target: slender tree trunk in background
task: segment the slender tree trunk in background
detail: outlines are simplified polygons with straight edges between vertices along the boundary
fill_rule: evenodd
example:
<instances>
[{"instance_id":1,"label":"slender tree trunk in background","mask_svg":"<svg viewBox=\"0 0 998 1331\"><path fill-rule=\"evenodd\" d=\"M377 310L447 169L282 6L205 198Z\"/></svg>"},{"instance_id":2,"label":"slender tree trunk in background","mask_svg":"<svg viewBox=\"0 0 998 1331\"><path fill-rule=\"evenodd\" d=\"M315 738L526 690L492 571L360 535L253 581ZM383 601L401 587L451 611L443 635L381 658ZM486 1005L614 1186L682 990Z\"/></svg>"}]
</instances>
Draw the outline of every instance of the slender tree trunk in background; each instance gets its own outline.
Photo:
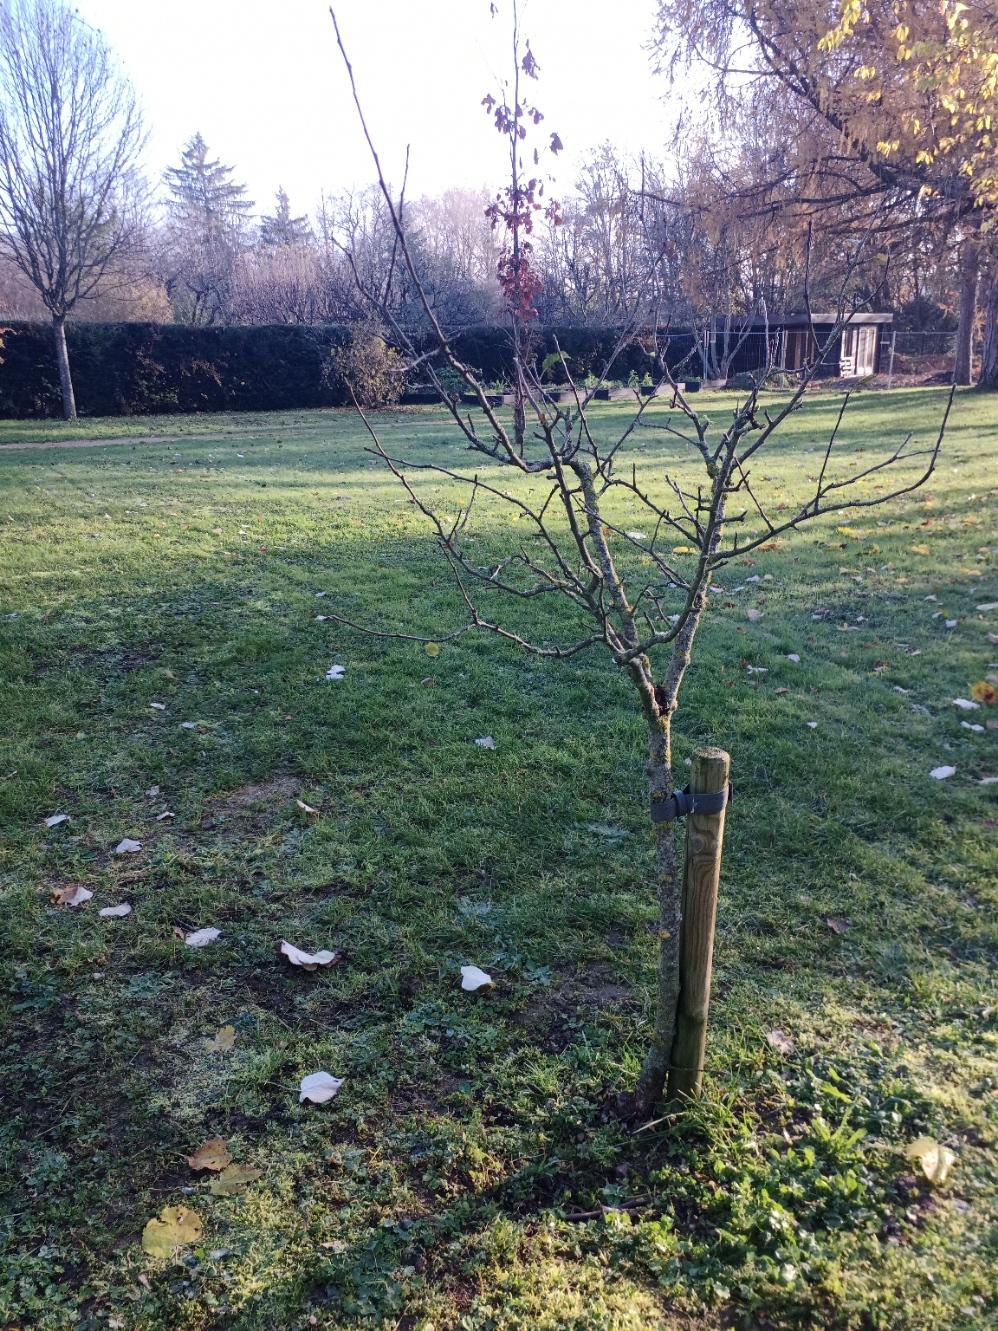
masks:
<instances>
[{"instance_id":1,"label":"slender tree trunk in background","mask_svg":"<svg viewBox=\"0 0 998 1331\"><path fill-rule=\"evenodd\" d=\"M958 324L953 375L953 382L958 385L969 385L973 382L972 365L973 340L976 317L980 262L980 242L976 231L969 233L962 244L960 264L960 294Z\"/></svg>"},{"instance_id":2,"label":"slender tree trunk in background","mask_svg":"<svg viewBox=\"0 0 998 1331\"><path fill-rule=\"evenodd\" d=\"M978 388L998 391L998 269L991 274L985 309L985 336L981 368L978 383Z\"/></svg>"},{"instance_id":3,"label":"slender tree trunk in background","mask_svg":"<svg viewBox=\"0 0 998 1331\"><path fill-rule=\"evenodd\" d=\"M63 416L64 420L73 420L77 418L77 411L68 355L68 351L65 330L65 316L54 317L53 323L54 345L60 380L62 398Z\"/></svg>"}]
</instances>

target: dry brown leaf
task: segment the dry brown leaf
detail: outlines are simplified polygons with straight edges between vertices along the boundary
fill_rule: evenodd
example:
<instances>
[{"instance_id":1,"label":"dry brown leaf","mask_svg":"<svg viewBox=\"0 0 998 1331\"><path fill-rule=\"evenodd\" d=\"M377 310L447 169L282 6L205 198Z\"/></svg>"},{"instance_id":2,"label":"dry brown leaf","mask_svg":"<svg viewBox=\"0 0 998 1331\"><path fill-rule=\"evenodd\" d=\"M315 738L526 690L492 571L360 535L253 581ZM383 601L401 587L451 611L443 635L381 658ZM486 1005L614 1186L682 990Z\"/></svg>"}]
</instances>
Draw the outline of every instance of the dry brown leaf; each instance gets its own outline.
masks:
<instances>
[{"instance_id":1,"label":"dry brown leaf","mask_svg":"<svg viewBox=\"0 0 998 1331\"><path fill-rule=\"evenodd\" d=\"M223 1138L217 1137L206 1141L198 1147L194 1154L187 1157L187 1162L193 1170L202 1170L221 1171L231 1163L232 1158L226 1143Z\"/></svg>"},{"instance_id":2,"label":"dry brown leaf","mask_svg":"<svg viewBox=\"0 0 998 1331\"><path fill-rule=\"evenodd\" d=\"M839 935L844 934L849 931L849 924L846 920L838 918L826 918L825 922L828 928L833 932Z\"/></svg>"},{"instance_id":3,"label":"dry brown leaf","mask_svg":"<svg viewBox=\"0 0 998 1331\"><path fill-rule=\"evenodd\" d=\"M216 1051L228 1051L232 1049L236 1038L234 1025L228 1024L220 1027L213 1038L207 1041L208 1047Z\"/></svg>"}]
</instances>

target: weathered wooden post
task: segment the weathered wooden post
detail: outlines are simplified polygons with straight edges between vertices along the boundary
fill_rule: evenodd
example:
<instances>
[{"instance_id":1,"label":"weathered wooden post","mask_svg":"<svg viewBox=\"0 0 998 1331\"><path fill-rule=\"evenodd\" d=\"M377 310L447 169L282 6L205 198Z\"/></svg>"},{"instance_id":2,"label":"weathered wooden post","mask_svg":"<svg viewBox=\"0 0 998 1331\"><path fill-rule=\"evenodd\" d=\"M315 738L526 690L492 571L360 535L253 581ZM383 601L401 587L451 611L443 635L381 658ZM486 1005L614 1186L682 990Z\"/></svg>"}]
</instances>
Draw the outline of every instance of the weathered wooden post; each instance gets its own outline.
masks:
<instances>
[{"instance_id":1,"label":"weathered wooden post","mask_svg":"<svg viewBox=\"0 0 998 1331\"><path fill-rule=\"evenodd\" d=\"M687 821L680 940L680 987L675 1036L671 1054L668 1082L668 1100L673 1101L700 1093L705 1055L718 892L730 771L730 755L721 749L707 748L695 753L689 790L694 805ZM697 796L714 797L703 800L708 810L697 811Z\"/></svg>"}]
</instances>

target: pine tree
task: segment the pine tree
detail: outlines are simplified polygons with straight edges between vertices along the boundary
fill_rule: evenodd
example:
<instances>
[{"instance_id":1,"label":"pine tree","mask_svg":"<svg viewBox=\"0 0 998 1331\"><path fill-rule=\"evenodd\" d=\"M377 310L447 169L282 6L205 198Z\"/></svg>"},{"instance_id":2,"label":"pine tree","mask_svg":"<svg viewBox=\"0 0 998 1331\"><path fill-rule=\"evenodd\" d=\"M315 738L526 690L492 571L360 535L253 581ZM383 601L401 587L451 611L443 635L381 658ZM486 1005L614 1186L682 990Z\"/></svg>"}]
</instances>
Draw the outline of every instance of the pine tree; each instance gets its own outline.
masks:
<instances>
[{"instance_id":1,"label":"pine tree","mask_svg":"<svg viewBox=\"0 0 998 1331\"><path fill-rule=\"evenodd\" d=\"M291 216L289 197L283 187L279 187L276 193L276 201L275 214L262 217L260 228L260 243L265 246L275 247L307 245L313 238L312 231L305 215Z\"/></svg>"},{"instance_id":2,"label":"pine tree","mask_svg":"<svg viewBox=\"0 0 998 1331\"><path fill-rule=\"evenodd\" d=\"M246 187L231 180L233 169L217 159L209 161L207 145L201 134L197 132L184 147L180 165L168 169L162 177L172 197L171 209L176 219L207 232L218 230L237 232L253 206L253 202L246 198Z\"/></svg>"}]
</instances>

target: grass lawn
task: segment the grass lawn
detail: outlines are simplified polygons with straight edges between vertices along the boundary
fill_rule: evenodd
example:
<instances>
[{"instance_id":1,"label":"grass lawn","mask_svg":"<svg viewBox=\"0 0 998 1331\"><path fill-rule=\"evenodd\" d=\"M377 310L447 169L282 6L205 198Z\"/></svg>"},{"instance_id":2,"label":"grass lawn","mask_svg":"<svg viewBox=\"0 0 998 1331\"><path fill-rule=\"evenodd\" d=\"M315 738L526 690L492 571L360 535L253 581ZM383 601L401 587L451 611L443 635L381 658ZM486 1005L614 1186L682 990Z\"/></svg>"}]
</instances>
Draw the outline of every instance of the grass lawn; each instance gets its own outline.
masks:
<instances>
[{"instance_id":1,"label":"grass lawn","mask_svg":"<svg viewBox=\"0 0 998 1331\"><path fill-rule=\"evenodd\" d=\"M318 1328L671 1331L734 1327L982 1329L994 1325L996 1006L989 976L994 957L996 744L995 707L963 712L951 703L998 667L995 566L998 397L960 395L939 470L928 487L891 506L815 525L721 577L678 717L680 763L705 741L731 750L736 787L722 881L707 1094L688 1114L636 1133L612 1114L614 1096L634 1083L650 1018L655 952L642 726L630 685L597 654L548 663L491 638L467 636L430 658L419 645L375 640L316 617L331 610L387 628L442 634L461 621L448 570L349 413L0 424L0 801L4 1003L0 1326L56 1331L295 1331ZM938 390L860 394L845 421L840 466L857 465L901 430L929 439L944 407ZM788 497L806 485L838 403L816 394L755 473ZM386 440L415 459L467 460L439 412L383 416ZM233 1196L218 1195L185 1158L214 1136L261 1175ZM204 1234L172 1259L147 1255L140 1244L146 1221L177 1205L194 1210ZM473 534L483 556L527 538L499 506L482 501ZM680 440L645 432L633 450L644 481L684 465ZM902 1149L927 1134L956 1153L951 1177L933 1188ZM555 642L573 636L563 611L532 601L512 607L516 626ZM344 951L342 965L306 973L278 957L278 942ZM345 1080L328 1105L298 1104L299 1079L321 1069ZM459 967L471 962L491 972L495 988L462 993ZM94 896L74 909L52 895L77 883ZM459 491L425 477L440 504L455 506ZM646 519L620 500L619 524L640 530ZM609 403L593 417L606 430L627 408ZM185 934L219 928L207 947L186 947ZM231 1049L209 1043L230 1025ZM128 901L127 918L97 913ZM704 397L717 417L731 400Z\"/></svg>"}]
</instances>

